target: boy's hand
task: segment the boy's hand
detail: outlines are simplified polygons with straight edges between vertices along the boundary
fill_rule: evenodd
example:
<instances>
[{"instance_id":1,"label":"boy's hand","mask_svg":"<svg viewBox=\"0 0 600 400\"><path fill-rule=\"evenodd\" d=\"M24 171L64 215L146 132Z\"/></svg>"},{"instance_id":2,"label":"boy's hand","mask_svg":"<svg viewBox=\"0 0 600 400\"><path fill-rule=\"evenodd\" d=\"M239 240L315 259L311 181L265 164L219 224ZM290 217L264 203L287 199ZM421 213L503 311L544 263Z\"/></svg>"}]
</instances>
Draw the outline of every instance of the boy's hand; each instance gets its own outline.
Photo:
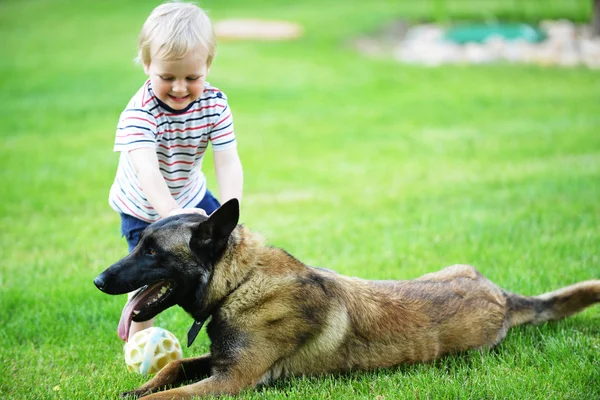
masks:
<instances>
[{"instance_id":1,"label":"boy's hand","mask_svg":"<svg viewBox=\"0 0 600 400\"><path fill-rule=\"evenodd\" d=\"M208 216L205 210L197 208L179 208L171 210L168 214L168 216L171 216L181 214L195 214L193 213L199 214L204 216Z\"/></svg>"}]
</instances>

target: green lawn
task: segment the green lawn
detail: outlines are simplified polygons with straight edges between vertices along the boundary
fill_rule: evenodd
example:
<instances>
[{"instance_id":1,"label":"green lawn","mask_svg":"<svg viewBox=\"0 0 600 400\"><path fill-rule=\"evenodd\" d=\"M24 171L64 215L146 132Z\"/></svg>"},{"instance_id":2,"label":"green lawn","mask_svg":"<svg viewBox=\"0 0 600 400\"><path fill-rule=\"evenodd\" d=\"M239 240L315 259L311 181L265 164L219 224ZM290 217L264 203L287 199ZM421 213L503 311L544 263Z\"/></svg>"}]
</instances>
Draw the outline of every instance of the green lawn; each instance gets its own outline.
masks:
<instances>
[{"instance_id":1,"label":"green lawn","mask_svg":"<svg viewBox=\"0 0 600 400\"><path fill-rule=\"evenodd\" d=\"M262 17L294 20L306 27L303 39L286 43L221 42L209 81L229 94L246 179L241 221L308 264L331 268L345 274L375 279L410 279L455 263L469 263L507 290L534 295L578 281L600 277L600 71L512 66L419 68L399 65L391 60L366 59L352 51L347 41L395 18L430 19L475 18L536 19L561 16L587 21L591 0L516 1L492 0L420 1L235 1L204 1L214 20L232 17ZM93 286L92 278L126 253L126 243L119 235L119 216L108 207L107 197L118 160L112 149L118 115L145 78L133 61L138 30L157 1L81 1L3 0L0 4L0 182L0 399L109 399L144 382L144 378L126 371L116 327L125 296L105 296ZM475 351L429 363L336 377L290 379L243 395L245 399L399 398L416 399L600 399L600 306L565 321L513 329L501 346L486 354ZM191 321L180 309L170 309L158 317L156 325L169 329L183 341ZM184 349L184 357L204 353L209 345L204 331L191 349ZM210 159L205 164L210 186L216 189Z\"/></svg>"}]
</instances>

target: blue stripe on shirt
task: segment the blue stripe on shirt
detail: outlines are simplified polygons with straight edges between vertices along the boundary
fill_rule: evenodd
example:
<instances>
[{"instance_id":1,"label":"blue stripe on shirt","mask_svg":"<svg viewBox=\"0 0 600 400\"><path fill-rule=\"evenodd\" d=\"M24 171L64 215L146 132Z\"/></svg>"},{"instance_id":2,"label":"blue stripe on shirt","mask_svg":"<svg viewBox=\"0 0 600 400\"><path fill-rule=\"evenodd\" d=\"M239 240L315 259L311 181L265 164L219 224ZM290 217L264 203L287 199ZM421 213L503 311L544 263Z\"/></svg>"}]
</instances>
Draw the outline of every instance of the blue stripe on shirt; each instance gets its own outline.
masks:
<instances>
[{"instance_id":1,"label":"blue stripe on shirt","mask_svg":"<svg viewBox=\"0 0 600 400\"><path fill-rule=\"evenodd\" d=\"M199 103L203 101L211 100L216 99L224 99L224 96L220 96L216 95L217 96L200 98L191 103L191 104L187 106L191 108L194 107L192 106ZM157 104L153 107L148 110L150 111L154 111L155 109L160 107L160 105L157 101ZM166 110L164 111L168 111L170 114L170 111Z\"/></svg>"},{"instance_id":2,"label":"blue stripe on shirt","mask_svg":"<svg viewBox=\"0 0 600 400\"><path fill-rule=\"evenodd\" d=\"M152 132L154 131L150 128L149 128L142 126L132 125L128 125L123 127L118 127L117 130L123 130L131 128L136 128L146 130Z\"/></svg>"},{"instance_id":3,"label":"blue stripe on shirt","mask_svg":"<svg viewBox=\"0 0 600 400\"><path fill-rule=\"evenodd\" d=\"M216 132L218 132L228 128L232 126L232 123L229 123L228 125L215 129L211 130L211 135Z\"/></svg>"},{"instance_id":4,"label":"blue stripe on shirt","mask_svg":"<svg viewBox=\"0 0 600 400\"><path fill-rule=\"evenodd\" d=\"M209 134L207 133L203 133L197 136L176 137L171 138L167 137L164 136L164 132L161 140L168 141L180 140L195 139L200 139L204 136L206 136ZM166 132L169 133L171 132Z\"/></svg>"},{"instance_id":5,"label":"blue stripe on shirt","mask_svg":"<svg viewBox=\"0 0 600 400\"><path fill-rule=\"evenodd\" d=\"M192 168L188 169L179 169L170 171L162 167L159 167L159 169L167 174L171 175L175 174L179 172L183 172L188 173L192 171L194 169L192 165Z\"/></svg>"},{"instance_id":6,"label":"blue stripe on shirt","mask_svg":"<svg viewBox=\"0 0 600 400\"><path fill-rule=\"evenodd\" d=\"M145 139L147 140L139 140L120 142L116 142L115 140L115 147L120 146L125 146L137 143L148 143L155 144L157 143L153 140L149 140Z\"/></svg>"},{"instance_id":7,"label":"blue stripe on shirt","mask_svg":"<svg viewBox=\"0 0 600 400\"><path fill-rule=\"evenodd\" d=\"M236 140L235 138L231 140L225 142L213 143L213 147L215 147L222 146L235 141Z\"/></svg>"},{"instance_id":8,"label":"blue stripe on shirt","mask_svg":"<svg viewBox=\"0 0 600 400\"><path fill-rule=\"evenodd\" d=\"M181 152L169 154L161 152L162 151L157 151L157 153L166 158L169 159L176 156L187 156L191 158L195 157L196 153L195 151L192 153Z\"/></svg>"},{"instance_id":9,"label":"blue stripe on shirt","mask_svg":"<svg viewBox=\"0 0 600 400\"><path fill-rule=\"evenodd\" d=\"M128 108L130 109L125 109L124 112L128 112L133 111L138 112L142 112L151 116L154 117L154 115L150 112L144 109L134 108Z\"/></svg>"}]
</instances>

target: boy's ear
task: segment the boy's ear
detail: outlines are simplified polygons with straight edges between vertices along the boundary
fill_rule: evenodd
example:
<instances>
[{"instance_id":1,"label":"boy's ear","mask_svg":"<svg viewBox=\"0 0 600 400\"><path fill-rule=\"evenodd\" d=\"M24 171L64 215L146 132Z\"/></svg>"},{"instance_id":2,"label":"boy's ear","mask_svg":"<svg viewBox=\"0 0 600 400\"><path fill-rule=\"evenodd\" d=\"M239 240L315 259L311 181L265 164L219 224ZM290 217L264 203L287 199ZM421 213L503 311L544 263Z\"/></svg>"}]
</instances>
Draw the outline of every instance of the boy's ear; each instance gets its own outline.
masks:
<instances>
[{"instance_id":1,"label":"boy's ear","mask_svg":"<svg viewBox=\"0 0 600 400\"><path fill-rule=\"evenodd\" d=\"M150 68L149 64L147 64L143 62L142 63L144 72L148 77L149 75L149 66Z\"/></svg>"},{"instance_id":2,"label":"boy's ear","mask_svg":"<svg viewBox=\"0 0 600 400\"><path fill-rule=\"evenodd\" d=\"M196 253L201 249L198 247L210 242L217 243L229 237L231 233L237 225L239 220L239 201L235 198L228 201L213 212L207 220L201 223L192 230L192 236L190 242L191 249Z\"/></svg>"}]
</instances>

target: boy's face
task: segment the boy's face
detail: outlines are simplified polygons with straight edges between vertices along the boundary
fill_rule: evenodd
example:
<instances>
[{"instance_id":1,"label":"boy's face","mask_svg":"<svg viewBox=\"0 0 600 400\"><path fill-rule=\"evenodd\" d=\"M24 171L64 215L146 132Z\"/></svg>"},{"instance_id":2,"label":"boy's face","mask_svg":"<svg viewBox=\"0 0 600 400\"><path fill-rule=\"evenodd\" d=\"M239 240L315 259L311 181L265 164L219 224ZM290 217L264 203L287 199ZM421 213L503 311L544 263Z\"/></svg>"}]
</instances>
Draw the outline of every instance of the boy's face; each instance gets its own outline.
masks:
<instances>
[{"instance_id":1,"label":"boy's face","mask_svg":"<svg viewBox=\"0 0 600 400\"><path fill-rule=\"evenodd\" d=\"M209 71L207 64L207 56L205 52L199 49L195 49L188 52L182 59L176 60L164 60L154 57L148 65L144 64L144 70L150 79L154 93L159 99L170 107L176 110L184 109L192 102L199 98L202 94L204 90L204 84Z\"/></svg>"}]
</instances>

